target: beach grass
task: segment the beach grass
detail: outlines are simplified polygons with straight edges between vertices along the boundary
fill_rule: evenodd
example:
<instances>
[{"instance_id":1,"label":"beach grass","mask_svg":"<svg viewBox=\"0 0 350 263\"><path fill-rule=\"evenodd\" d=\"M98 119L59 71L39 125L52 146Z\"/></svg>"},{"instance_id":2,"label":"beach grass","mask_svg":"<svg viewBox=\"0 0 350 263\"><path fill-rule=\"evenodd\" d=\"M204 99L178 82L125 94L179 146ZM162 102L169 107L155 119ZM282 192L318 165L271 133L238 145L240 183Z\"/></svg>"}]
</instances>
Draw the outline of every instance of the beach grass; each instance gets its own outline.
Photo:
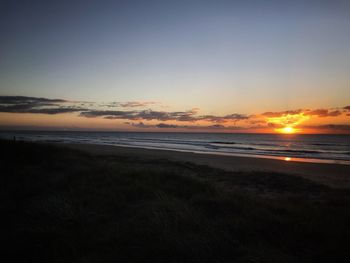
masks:
<instances>
[{"instance_id":1,"label":"beach grass","mask_svg":"<svg viewBox=\"0 0 350 263\"><path fill-rule=\"evenodd\" d=\"M57 145L20 142L0 141L1 151L1 236L4 252L1 256L11 260L6 262L239 262L350 262L350 192L346 189L335 189L292 175L255 172L230 172L190 163L169 161L165 159L153 160L124 156L101 156L89 154Z\"/></svg>"}]
</instances>

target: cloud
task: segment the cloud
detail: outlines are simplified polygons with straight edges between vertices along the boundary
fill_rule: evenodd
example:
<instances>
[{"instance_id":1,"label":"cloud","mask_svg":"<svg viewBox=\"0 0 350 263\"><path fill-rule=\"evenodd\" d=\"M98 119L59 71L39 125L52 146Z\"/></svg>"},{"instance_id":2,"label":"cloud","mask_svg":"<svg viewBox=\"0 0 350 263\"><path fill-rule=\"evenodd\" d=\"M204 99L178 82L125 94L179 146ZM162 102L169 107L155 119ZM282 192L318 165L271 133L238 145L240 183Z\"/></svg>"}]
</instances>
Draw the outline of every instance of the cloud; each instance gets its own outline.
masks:
<instances>
[{"instance_id":1,"label":"cloud","mask_svg":"<svg viewBox=\"0 0 350 263\"><path fill-rule=\"evenodd\" d=\"M125 124L127 124L131 125L135 127L142 128L150 128L155 126L153 125L149 125L142 123L144 122L135 123L125 122Z\"/></svg>"},{"instance_id":2,"label":"cloud","mask_svg":"<svg viewBox=\"0 0 350 263\"><path fill-rule=\"evenodd\" d=\"M343 125L327 124L329 125L318 126L318 128L332 129L342 131L350 131L350 125Z\"/></svg>"},{"instance_id":3,"label":"cloud","mask_svg":"<svg viewBox=\"0 0 350 263\"><path fill-rule=\"evenodd\" d=\"M84 111L80 113L81 116L90 118L101 117L108 119L115 119L136 120L160 120L164 121L169 120L175 120L176 118L172 113L157 111L150 110L136 111L135 110L131 111L125 111L97 110L91 110L87 111Z\"/></svg>"},{"instance_id":4,"label":"cloud","mask_svg":"<svg viewBox=\"0 0 350 263\"><path fill-rule=\"evenodd\" d=\"M172 124L170 124L160 123L155 126L158 128L177 128L180 126Z\"/></svg>"},{"instance_id":5,"label":"cloud","mask_svg":"<svg viewBox=\"0 0 350 263\"><path fill-rule=\"evenodd\" d=\"M156 104L156 102L149 102L133 101L129 101L131 102L120 103L118 104L122 107L130 108L139 107L144 107Z\"/></svg>"},{"instance_id":6,"label":"cloud","mask_svg":"<svg viewBox=\"0 0 350 263\"><path fill-rule=\"evenodd\" d=\"M176 113L167 112L161 111L145 110L140 112L139 112L135 115L136 119L151 120L159 120L163 121L172 120L177 120Z\"/></svg>"},{"instance_id":7,"label":"cloud","mask_svg":"<svg viewBox=\"0 0 350 263\"><path fill-rule=\"evenodd\" d=\"M101 104L100 106L104 107L113 108L121 107L124 108L138 108L147 107L152 105L159 104L159 103L151 101L131 101L127 102L113 102Z\"/></svg>"},{"instance_id":8,"label":"cloud","mask_svg":"<svg viewBox=\"0 0 350 263\"><path fill-rule=\"evenodd\" d=\"M310 115L315 115L319 117L335 117L340 115L343 113L339 110L335 110L321 109L317 109L315 110L309 110L305 112L305 114Z\"/></svg>"},{"instance_id":9,"label":"cloud","mask_svg":"<svg viewBox=\"0 0 350 263\"><path fill-rule=\"evenodd\" d=\"M350 116L350 106L345 106L343 109L347 111L349 112L345 115Z\"/></svg>"},{"instance_id":10,"label":"cloud","mask_svg":"<svg viewBox=\"0 0 350 263\"><path fill-rule=\"evenodd\" d=\"M72 107L60 107L56 108L51 108L35 109L31 109L25 112L28 113L33 113L48 114L52 115L56 114L69 113L75 112L79 112L83 109Z\"/></svg>"},{"instance_id":11,"label":"cloud","mask_svg":"<svg viewBox=\"0 0 350 263\"><path fill-rule=\"evenodd\" d=\"M333 117L350 115L350 106L326 109L302 109L273 112L271 111L260 114L249 115L237 113L222 115L201 115L198 108L194 108L184 111L173 111L146 109L138 109L138 107L143 107L154 104L156 102L141 102L135 101L123 102L114 102L101 105L94 102L72 101L61 99L53 99L37 97L15 96L0 96L0 112L13 113L20 113L47 114L52 115L66 113L79 113L79 116L86 118L102 118L112 120L122 120L127 121L126 124L141 128L180 129L220 129L233 130L242 129L242 124L246 129L261 128L277 128L287 126L301 127L301 123L305 122L314 116L321 117ZM347 130L346 126L335 126L330 124L326 126L318 127L321 129L338 129ZM114 110L109 107L120 107L122 108ZM148 124L154 121L158 121L158 124ZM235 126L238 121L241 126Z\"/></svg>"},{"instance_id":12,"label":"cloud","mask_svg":"<svg viewBox=\"0 0 350 263\"><path fill-rule=\"evenodd\" d=\"M87 111L83 111L79 114L82 116L91 118L96 117L103 117L107 119L116 119L139 120L150 120L171 121L169 120L176 121L195 121L199 118L194 116L198 112L195 110L183 111L171 112L159 111L149 110L135 111L137 110L129 111L122 111L100 110L89 110Z\"/></svg>"},{"instance_id":13,"label":"cloud","mask_svg":"<svg viewBox=\"0 0 350 263\"><path fill-rule=\"evenodd\" d=\"M276 112L266 112L261 114L262 116L272 118L276 118L285 116L290 115L304 114L305 115L323 117L334 117L342 115L343 111L338 109L317 109L313 110L307 109L300 109L296 110L292 110ZM344 107L345 110L348 107Z\"/></svg>"},{"instance_id":14,"label":"cloud","mask_svg":"<svg viewBox=\"0 0 350 263\"><path fill-rule=\"evenodd\" d=\"M200 121L205 121L217 123L222 123L231 121L234 122L249 119L249 116L241 114L232 114L223 116L207 115L197 115L199 109L195 108L187 111L178 111L172 112L148 110L136 111L122 111L100 110L96 110L84 111L80 113L81 116L90 118L97 117L103 117L107 119L115 119L138 120L144 120L151 121L149 120L168 121L193 122Z\"/></svg>"},{"instance_id":15,"label":"cloud","mask_svg":"<svg viewBox=\"0 0 350 263\"><path fill-rule=\"evenodd\" d=\"M299 114L303 112L303 110L299 109L297 110L292 110L277 112L266 112L261 114L262 116L269 117L281 117L287 115L292 115Z\"/></svg>"},{"instance_id":16,"label":"cloud","mask_svg":"<svg viewBox=\"0 0 350 263\"><path fill-rule=\"evenodd\" d=\"M160 123L156 124L146 124L143 122L141 122L135 123L126 122L124 123L135 127L142 128L184 128L188 126L184 126L173 124Z\"/></svg>"},{"instance_id":17,"label":"cloud","mask_svg":"<svg viewBox=\"0 0 350 263\"><path fill-rule=\"evenodd\" d=\"M62 99L53 99L32 97L20 96L0 96L0 112L15 113L23 113L46 114L51 114L49 115L64 113L74 112L78 112L85 109L79 107L73 106L69 106L65 105L70 102Z\"/></svg>"},{"instance_id":18,"label":"cloud","mask_svg":"<svg viewBox=\"0 0 350 263\"><path fill-rule=\"evenodd\" d=\"M105 107L112 108L120 107L120 103L118 102L111 102L109 103L105 103L100 105L101 107Z\"/></svg>"},{"instance_id":19,"label":"cloud","mask_svg":"<svg viewBox=\"0 0 350 263\"><path fill-rule=\"evenodd\" d=\"M235 113L236 114L233 114L222 116L207 115L201 116L200 115L199 120L204 120L217 123L222 123L230 121L235 122L242 120L246 120L250 118L249 116L243 114L239 114Z\"/></svg>"},{"instance_id":20,"label":"cloud","mask_svg":"<svg viewBox=\"0 0 350 263\"><path fill-rule=\"evenodd\" d=\"M122 111L102 110L86 110L80 112L80 116L90 118L102 117L108 119L128 119L132 120L137 112L135 111Z\"/></svg>"},{"instance_id":21,"label":"cloud","mask_svg":"<svg viewBox=\"0 0 350 263\"><path fill-rule=\"evenodd\" d=\"M218 124L212 125L181 125L164 123L152 124L146 124L142 122L134 123L130 122L126 122L123 124L127 124L130 125L134 127L143 128L150 128L171 129L180 129L201 130L211 130L215 129L220 130L236 130L243 129L242 127L234 126L226 126Z\"/></svg>"},{"instance_id":22,"label":"cloud","mask_svg":"<svg viewBox=\"0 0 350 263\"><path fill-rule=\"evenodd\" d=\"M180 111L170 112L160 111L146 110L142 111L137 114L137 117L141 118L145 120L155 120L166 121L170 121L170 120L174 121L191 122L199 120L196 116L198 110L196 109L190 109L192 110L184 111Z\"/></svg>"},{"instance_id":23,"label":"cloud","mask_svg":"<svg viewBox=\"0 0 350 263\"><path fill-rule=\"evenodd\" d=\"M27 103L36 104L43 104L50 103L48 104L57 103L62 103L67 102L67 100L59 99L52 99L36 97L16 96L0 96L0 104L23 104Z\"/></svg>"},{"instance_id":24,"label":"cloud","mask_svg":"<svg viewBox=\"0 0 350 263\"><path fill-rule=\"evenodd\" d=\"M349 133L350 131L350 125L345 125L347 124L342 125L336 124L328 124L324 125L320 125L308 126L303 126L300 128L307 129L314 129L320 131L329 132L327 131L342 133Z\"/></svg>"},{"instance_id":25,"label":"cloud","mask_svg":"<svg viewBox=\"0 0 350 263\"><path fill-rule=\"evenodd\" d=\"M265 124L266 122L266 120L260 119L253 119L255 120L250 120L249 123L253 125L260 124Z\"/></svg>"}]
</instances>

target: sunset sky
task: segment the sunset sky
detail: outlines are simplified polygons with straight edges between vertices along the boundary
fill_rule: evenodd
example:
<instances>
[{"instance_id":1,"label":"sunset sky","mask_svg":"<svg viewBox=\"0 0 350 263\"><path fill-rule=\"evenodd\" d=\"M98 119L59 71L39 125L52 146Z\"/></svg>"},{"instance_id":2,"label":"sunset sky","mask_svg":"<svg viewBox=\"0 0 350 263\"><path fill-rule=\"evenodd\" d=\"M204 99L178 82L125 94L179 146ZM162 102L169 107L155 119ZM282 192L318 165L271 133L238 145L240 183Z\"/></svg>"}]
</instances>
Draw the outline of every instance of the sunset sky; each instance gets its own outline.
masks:
<instances>
[{"instance_id":1,"label":"sunset sky","mask_svg":"<svg viewBox=\"0 0 350 263\"><path fill-rule=\"evenodd\" d=\"M89 1L32 1L2 0L0 4L0 129L95 130L242 132L325 133L350 133L350 0L311 1L228 1L223 0L201 1L192 0L154 1Z\"/></svg>"}]
</instances>

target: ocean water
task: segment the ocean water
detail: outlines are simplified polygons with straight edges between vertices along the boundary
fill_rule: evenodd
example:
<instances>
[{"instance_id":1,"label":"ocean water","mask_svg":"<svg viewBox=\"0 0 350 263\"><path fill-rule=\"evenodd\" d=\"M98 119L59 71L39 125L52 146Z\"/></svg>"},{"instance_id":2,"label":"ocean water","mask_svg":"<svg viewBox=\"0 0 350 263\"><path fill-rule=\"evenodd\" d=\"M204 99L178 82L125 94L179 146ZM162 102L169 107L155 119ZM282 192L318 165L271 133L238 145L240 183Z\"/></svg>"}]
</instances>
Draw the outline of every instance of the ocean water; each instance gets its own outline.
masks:
<instances>
[{"instance_id":1,"label":"ocean water","mask_svg":"<svg viewBox=\"0 0 350 263\"><path fill-rule=\"evenodd\" d=\"M291 135L279 134L229 134L207 133L160 133L156 132L152 133L130 132L69 132L37 131L1 131L0 138L11 139L16 136L16 140L49 142L66 143L84 143L130 147L134 147L192 152L207 154L229 155L279 159L289 161L320 162L350 164L350 135L307 135L295 134Z\"/></svg>"}]
</instances>

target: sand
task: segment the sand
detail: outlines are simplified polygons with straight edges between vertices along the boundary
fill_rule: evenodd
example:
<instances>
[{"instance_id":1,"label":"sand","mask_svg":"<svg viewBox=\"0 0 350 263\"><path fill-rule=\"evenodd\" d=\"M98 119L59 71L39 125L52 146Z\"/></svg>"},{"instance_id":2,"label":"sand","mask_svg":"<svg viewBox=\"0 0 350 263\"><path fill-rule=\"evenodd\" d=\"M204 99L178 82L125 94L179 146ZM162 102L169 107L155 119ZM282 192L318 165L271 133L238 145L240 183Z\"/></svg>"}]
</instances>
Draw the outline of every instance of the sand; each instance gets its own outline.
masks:
<instances>
[{"instance_id":1,"label":"sand","mask_svg":"<svg viewBox=\"0 0 350 263\"><path fill-rule=\"evenodd\" d=\"M269 159L249 157L224 156L220 155L173 151L166 150L148 149L105 145L83 144L67 144L71 148L78 149L92 154L101 155L110 155L134 157L152 161L159 159L166 159L170 161L189 162L200 165L204 165L229 171L258 171L284 173L303 177L313 181L319 183L335 188L350 188L350 165L319 163L312 163L289 161Z\"/></svg>"}]
</instances>

